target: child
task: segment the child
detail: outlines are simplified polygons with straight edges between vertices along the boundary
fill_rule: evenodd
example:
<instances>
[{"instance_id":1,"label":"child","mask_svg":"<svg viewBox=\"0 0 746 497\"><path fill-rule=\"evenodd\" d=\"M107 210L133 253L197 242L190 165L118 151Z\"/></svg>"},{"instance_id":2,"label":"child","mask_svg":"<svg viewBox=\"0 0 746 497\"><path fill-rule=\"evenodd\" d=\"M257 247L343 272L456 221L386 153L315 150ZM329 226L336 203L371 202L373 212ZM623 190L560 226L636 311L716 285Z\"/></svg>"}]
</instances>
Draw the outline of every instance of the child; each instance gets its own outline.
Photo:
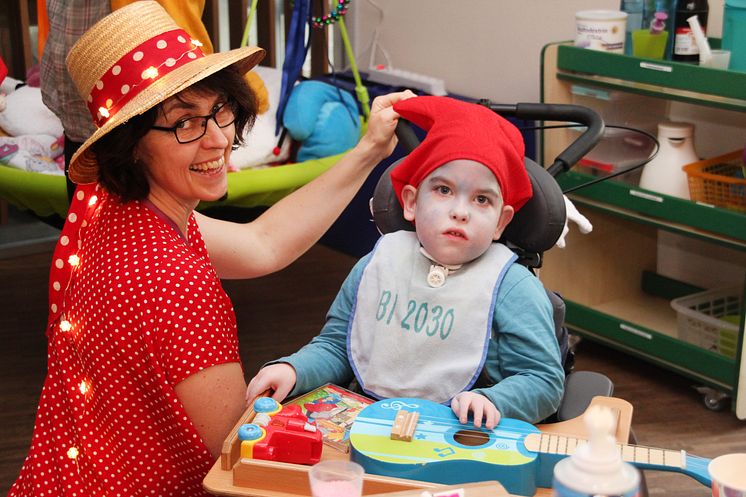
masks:
<instances>
[{"instance_id":1,"label":"child","mask_svg":"<svg viewBox=\"0 0 746 497\"><path fill-rule=\"evenodd\" d=\"M395 104L396 113L429 131L425 140L392 171L391 179L406 219L415 224L416 233L404 231L383 235L372 252L361 259L351 271L332 305L321 333L297 352L262 368L248 385L247 400L271 387L277 400L305 392L328 382L346 386L355 377L363 391L374 398L418 397L449 404L463 424L472 413L475 427L494 428L502 415L536 423L556 411L563 393L564 374L552 318L552 307L540 282L524 267L514 262L517 257L505 246L496 242L514 215L532 196L531 184L524 166L524 145L519 131L504 119L485 107L444 97L417 97Z\"/></svg>"}]
</instances>

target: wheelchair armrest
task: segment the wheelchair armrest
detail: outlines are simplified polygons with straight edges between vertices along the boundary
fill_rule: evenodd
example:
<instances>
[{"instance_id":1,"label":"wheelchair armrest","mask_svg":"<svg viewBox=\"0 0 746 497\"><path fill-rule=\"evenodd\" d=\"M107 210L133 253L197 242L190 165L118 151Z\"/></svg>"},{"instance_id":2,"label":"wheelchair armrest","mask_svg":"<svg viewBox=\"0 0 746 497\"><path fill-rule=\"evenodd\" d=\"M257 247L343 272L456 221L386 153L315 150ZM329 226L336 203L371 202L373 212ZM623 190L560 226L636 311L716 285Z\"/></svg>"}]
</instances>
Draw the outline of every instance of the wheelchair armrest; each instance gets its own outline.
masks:
<instances>
[{"instance_id":1,"label":"wheelchair armrest","mask_svg":"<svg viewBox=\"0 0 746 497\"><path fill-rule=\"evenodd\" d=\"M613 394L614 386L610 379L604 375L600 373L589 371L578 371L568 374L565 380L565 391L557 413L557 421L563 421L575 418L583 414L590 404L591 401L594 396L610 396Z\"/></svg>"}]
</instances>

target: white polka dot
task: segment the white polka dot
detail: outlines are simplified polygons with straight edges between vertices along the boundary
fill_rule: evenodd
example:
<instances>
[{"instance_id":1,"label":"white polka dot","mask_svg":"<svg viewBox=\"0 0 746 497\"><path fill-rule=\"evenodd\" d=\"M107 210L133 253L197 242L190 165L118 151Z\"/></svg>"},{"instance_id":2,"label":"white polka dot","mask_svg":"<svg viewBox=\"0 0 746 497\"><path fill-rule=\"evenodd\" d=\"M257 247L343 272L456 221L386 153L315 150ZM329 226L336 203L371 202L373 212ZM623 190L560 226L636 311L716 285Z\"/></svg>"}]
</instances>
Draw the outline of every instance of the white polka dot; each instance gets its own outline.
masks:
<instances>
[{"instance_id":1,"label":"white polka dot","mask_svg":"<svg viewBox=\"0 0 746 497\"><path fill-rule=\"evenodd\" d=\"M105 103L106 107L110 109L113 104L113 100L111 99L107 99Z\"/></svg>"},{"instance_id":2,"label":"white polka dot","mask_svg":"<svg viewBox=\"0 0 746 497\"><path fill-rule=\"evenodd\" d=\"M112 74L116 76L120 74L121 72L121 66L117 65L116 65L112 67Z\"/></svg>"},{"instance_id":3,"label":"white polka dot","mask_svg":"<svg viewBox=\"0 0 746 497\"><path fill-rule=\"evenodd\" d=\"M57 259L55 262L55 266L59 269L63 268L64 264L63 260L61 259Z\"/></svg>"},{"instance_id":4,"label":"white polka dot","mask_svg":"<svg viewBox=\"0 0 746 497\"><path fill-rule=\"evenodd\" d=\"M84 192L82 191L78 191L76 195L77 199L79 200L83 200L84 196Z\"/></svg>"},{"instance_id":5,"label":"white polka dot","mask_svg":"<svg viewBox=\"0 0 746 497\"><path fill-rule=\"evenodd\" d=\"M197 55L193 52L190 52L187 54L189 58L194 59L196 59Z\"/></svg>"},{"instance_id":6,"label":"white polka dot","mask_svg":"<svg viewBox=\"0 0 746 497\"><path fill-rule=\"evenodd\" d=\"M139 61L143 59L144 55L145 54L141 51L140 51L133 53L133 60L135 61Z\"/></svg>"},{"instance_id":7,"label":"white polka dot","mask_svg":"<svg viewBox=\"0 0 746 497\"><path fill-rule=\"evenodd\" d=\"M56 304L52 304L51 307L52 312L57 312L57 308L58 308Z\"/></svg>"},{"instance_id":8,"label":"white polka dot","mask_svg":"<svg viewBox=\"0 0 746 497\"><path fill-rule=\"evenodd\" d=\"M53 288L55 291L59 291L61 287L60 283L56 281L53 284Z\"/></svg>"},{"instance_id":9,"label":"white polka dot","mask_svg":"<svg viewBox=\"0 0 746 497\"><path fill-rule=\"evenodd\" d=\"M95 85L98 90L99 90L103 89L104 85L102 81L100 80L98 80Z\"/></svg>"},{"instance_id":10,"label":"white polka dot","mask_svg":"<svg viewBox=\"0 0 746 497\"><path fill-rule=\"evenodd\" d=\"M71 213L68 215L68 219L71 223L75 223L77 220L77 216L75 213Z\"/></svg>"},{"instance_id":11,"label":"white polka dot","mask_svg":"<svg viewBox=\"0 0 746 497\"><path fill-rule=\"evenodd\" d=\"M165 61L165 65L168 67L171 67L175 65L176 61L174 58L169 58Z\"/></svg>"},{"instance_id":12,"label":"white polka dot","mask_svg":"<svg viewBox=\"0 0 746 497\"><path fill-rule=\"evenodd\" d=\"M167 47L167 42L164 40L160 40L156 43L156 47L160 49L163 49Z\"/></svg>"},{"instance_id":13,"label":"white polka dot","mask_svg":"<svg viewBox=\"0 0 746 497\"><path fill-rule=\"evenodd\" d=\"M64 246L66 246L69 244L69 240L68 236L62 236L60 239L60 244Z\"/></svg>"},{"instance_id":14,"label":"white polka dot","mask_svg":"<svg viewBox=\"0 0 746 497\"><path fill-rule=\"evenodd\" d=\"M182 36L180 34L177 38L178 41L182 43L186 43L187 40Z\"/></svg>"},{"instance_id":15,"label":"white polka dot","mask_svg":"<svg viewBox=\"0 0 746 497\"><path fill-rule=\"evenodd\" d=\"M128 93L130 89L130 86L125 84L121 88L121 93L124 95Z\"/></svg>"}]
</instances>

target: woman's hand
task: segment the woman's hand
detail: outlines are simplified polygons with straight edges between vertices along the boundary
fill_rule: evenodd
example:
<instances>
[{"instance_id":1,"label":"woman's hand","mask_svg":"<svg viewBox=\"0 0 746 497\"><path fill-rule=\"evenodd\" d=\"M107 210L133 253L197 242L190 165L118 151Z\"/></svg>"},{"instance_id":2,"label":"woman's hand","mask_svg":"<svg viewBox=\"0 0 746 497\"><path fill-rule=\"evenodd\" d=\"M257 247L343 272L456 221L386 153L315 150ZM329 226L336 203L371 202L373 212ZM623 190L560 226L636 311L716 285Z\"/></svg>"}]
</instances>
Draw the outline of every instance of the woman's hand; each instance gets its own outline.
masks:
<instances>
[{"instance_id":1,"label":"woman's hand","mask_svg":"<svg viewBox=\"0 0 746 497\"><path fill-rule=\"evenodd\" d=\"M451 402L452 409L458 418L460 423L466 424L468 420L468 415L470 411L473 413L474 426L477 428L481 427L483 418L485 421L485 428L492 430L497 425L501 417L500 413L494 404L484 396L480 394L472 392L460 392Z\"/></svg>"},{"instance_id":2,"label":"woman's hand","mask_svg":"<svg viewBox=\"0 0 746 497\"><path fill-rule=\"evenodd\" d=\"M250 382L246 392L246 399L247 403L251 402L258 396L265 391L269 389L273 391L271 397L279 402L285 399L295 385L297 377L295 369L289 363L277 363L262 368Z\"/></svg>"},{"instance_id":3,"label":"woman's hand","mask_svg":"<svg viewBox=\"0 0 746 497\"><path fill-rule=\"evenodd\" d=\"M399 101L417 96L410 89L405 91L387 94L375 98L372 102L367 131L360 141L358 146L365 150L372 150L377 152L376 164L390 155L398 142L394 133L397 125L399 116L393 109L393 105Z\"/></svg>"}]
</instances>

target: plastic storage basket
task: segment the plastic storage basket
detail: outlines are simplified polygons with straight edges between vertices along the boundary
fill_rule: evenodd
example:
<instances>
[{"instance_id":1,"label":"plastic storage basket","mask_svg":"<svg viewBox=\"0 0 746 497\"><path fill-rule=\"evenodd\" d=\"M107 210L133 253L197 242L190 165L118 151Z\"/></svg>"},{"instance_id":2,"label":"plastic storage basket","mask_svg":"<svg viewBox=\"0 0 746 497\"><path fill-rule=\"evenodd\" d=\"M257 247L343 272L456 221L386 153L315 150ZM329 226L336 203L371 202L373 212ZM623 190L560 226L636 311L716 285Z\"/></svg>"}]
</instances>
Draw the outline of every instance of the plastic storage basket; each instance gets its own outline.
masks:
<instances>
[{"instance_id":1,"label":"plastic storage basket","mask_svg":"<svg viewBox=\"0 0 746 497\"><path fill-rule=\"evenodd\" d=\"M701 202L719 207L746 212L746 172L742 157L743 151L737 151L687 165L683 167L688 176L689 188L691 200Z\"/></svg>"},{"instance_id":2,"label":"plastic storage basket","mask_svg":"<svg viewBox=\"0 0 746 497\"><path fill-rule=\"evenodd\" d=\"M677 312L677 321L680 339L731 358L735 358L738 341L740 318L743 311L743 296L740 288L731 287L710 290L675 299L671 303L672 308Z\"/></svg>"}]
</instances>

